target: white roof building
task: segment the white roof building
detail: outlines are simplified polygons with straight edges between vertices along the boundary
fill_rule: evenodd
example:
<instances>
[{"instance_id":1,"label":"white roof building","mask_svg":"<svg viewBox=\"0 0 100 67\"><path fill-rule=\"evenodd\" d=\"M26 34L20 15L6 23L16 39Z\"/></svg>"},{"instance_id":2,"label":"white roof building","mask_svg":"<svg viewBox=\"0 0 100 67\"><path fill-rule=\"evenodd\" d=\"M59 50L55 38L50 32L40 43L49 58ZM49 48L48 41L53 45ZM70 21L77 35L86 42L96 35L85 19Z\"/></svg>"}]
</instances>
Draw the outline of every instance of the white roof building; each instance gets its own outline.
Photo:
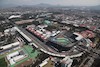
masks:
<instances>
[{"instance_id":1,"label":"white roof building","mask_svg":"<svg viewBox=\"0 0 100 67\"><path fill-rule=\"evenodd\" d=\"M81 34L77 33L72 33L74 34L78 36L79 37L74 38L77 40L81 40L83 37Z\"/></svg>"},{"instance_id":2,"label":"white roof building","mask_svg":"<svg viewBox=\"0 0 100 67\"><path fill-rule=\"evenodd\" d=\"M6 56L7 58L7 59L11 65L12 65L21 60L27 56L26 54L20 54L20 51L16 51L16 52L10 54ZM21 49L21 51L22 51L22 50Z\"/></svg>"},{"instance_id":3,"label":"white roof building","mask_svg":"<svg viewBox=\"0 0 100 67\"><path fill-rule=\"evenodd\" d=\"M13 15L8 18L10 19L17 18L21 18L21 15Z\"/></svg>"},{"instance_id":4,"label":"white roof building","mask_svg":"<svg viewBox=\"0 0 100 67\"><path fill-rule=\"evenodd\" d=\"M2 49L7 49L13 47L11 46L16 46L20 44L20 42L17 42L10 44L0 47Z\"/></svg>"}]
</instances>

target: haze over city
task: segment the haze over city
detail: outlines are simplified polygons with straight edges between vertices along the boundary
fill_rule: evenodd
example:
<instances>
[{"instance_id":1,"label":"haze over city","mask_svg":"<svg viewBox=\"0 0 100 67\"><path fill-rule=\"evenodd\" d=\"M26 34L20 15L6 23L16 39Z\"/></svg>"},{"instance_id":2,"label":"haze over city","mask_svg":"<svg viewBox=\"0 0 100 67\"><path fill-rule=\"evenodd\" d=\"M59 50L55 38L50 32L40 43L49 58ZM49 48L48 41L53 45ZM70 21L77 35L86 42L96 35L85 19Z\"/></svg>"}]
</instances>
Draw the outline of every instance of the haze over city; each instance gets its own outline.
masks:
<instances>
[{"instance_id":1,"label":"haze over city","mask_svg":"<svg viewBox=\"0 0 100 67\"><path fill-rule=\"evenodd\" d=\"M96 67L100 66L100 0L0 0L0 67L48 67Z\"/></svg>"},{"instance_id":2,"label":"haze over city","mask_svg":"<svg viewBox=\"0 0 100 67\"><path fill-rule=\"evenodd\" d=\"M93 6L100 5L100 0L0 0L0 6L3 6L1 7L8 5L6 6L10 5L14 6L15 5L21 5L19 6L26 5L34 5L42 3L54 5L58 5L67 6Z\"/></svg>"}]
</instances>

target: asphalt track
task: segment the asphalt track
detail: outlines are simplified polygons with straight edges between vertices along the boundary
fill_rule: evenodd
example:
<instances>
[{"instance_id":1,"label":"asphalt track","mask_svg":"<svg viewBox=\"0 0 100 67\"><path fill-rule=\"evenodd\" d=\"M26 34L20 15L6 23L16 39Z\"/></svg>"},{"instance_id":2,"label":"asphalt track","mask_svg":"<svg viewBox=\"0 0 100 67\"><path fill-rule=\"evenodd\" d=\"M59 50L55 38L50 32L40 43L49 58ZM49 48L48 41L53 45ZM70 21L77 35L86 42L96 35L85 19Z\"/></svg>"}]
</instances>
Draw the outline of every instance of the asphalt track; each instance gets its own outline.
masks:
<instances>
[{"instance_id":1,"label":"asphalt track","mask_svg":"<svg viewBox=\"0 0 100 67\"><path fill-rule=\"evenodd\" d=\"M69 55L69 52L68 51L64 52L58 52L48 46L41 41L33 35L23 28L17 26L19 30L20 30L32 40L32 43L36 43L35 44L38 48L39 49L44 52L50 55L61 57L65 57Z\"/></svg>"}]
</instances>

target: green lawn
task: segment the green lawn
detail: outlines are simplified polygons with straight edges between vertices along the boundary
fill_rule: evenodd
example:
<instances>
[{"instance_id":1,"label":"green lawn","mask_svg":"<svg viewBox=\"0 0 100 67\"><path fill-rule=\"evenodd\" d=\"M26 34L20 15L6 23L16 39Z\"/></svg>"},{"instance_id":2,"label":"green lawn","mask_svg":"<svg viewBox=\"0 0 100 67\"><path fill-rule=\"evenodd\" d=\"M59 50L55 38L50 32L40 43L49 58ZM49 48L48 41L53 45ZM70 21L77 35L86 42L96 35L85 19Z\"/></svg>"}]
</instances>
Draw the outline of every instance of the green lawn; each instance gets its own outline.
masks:
<instances>
[{"instance_id":1,"label":"green lawn","mask_svg":"<svg viewBox=\"0 0 100 67\"><path fill-rule=\"evenodd\" d=\"M37 56L37 55L41 53L36 50L34 52L32 51L33 49L31 46L27 45L26 45L22 48L20 48L16 50L14 50L10 52L8 52L2 55L0 55L0 67L2 66L3 67L7 67L7 64L4 58L5 57L9 54L19 50L22 49L26 52L25 53L29 54L27 55L29 56L24 59L20 61L15 64L10 66L11 67L15 67L16 65L21 63L31 58L34 60Z\"/></svg>"},{"instance_id":2,"label":"green lawn","mask_svg":"<svg viewBox=\"0 0 100 67\"><path fill-rule=\"evenodd\" d=\"M34 60L40 52L39 53L36 49L34 52L32 50L34 49L30 46L28 45L24 45L26 46L23 46L23 50L24 50L27 55L28 53L28 57L27 57L24 59L20 61L15 64L10 66L10 67L14 67L19 64L21 64L21 63L26 61L27 60L31 58Z\"/></svg>"},{"instance_id":3,"label":"green lawn","mask_svg":"<svg viewBox=\"0 0 100 67\"><path fill-rule=\"evenodd\" d=\"M34 52L32 51L33 49L31 46L27 45L25 45L24 48L25 52L28 53L29 57L34 59L36 56L37 58L37 56L40 52L39 53L36 49Z\"/></svg>"},{"instance_id":4,"label":"green lawn","mask_svg":"<svg viewBox=\"0 0 100 67\"><path fill-rule=\"evenodd\" d=\"M1 58L0 61L0 67L7 67L7 61L6 63L5 58Z\"/></svg>"},{"instance_id":5,"label":"green lawn","mask_svg":"<svg viewBox=\"0 0 100 67\"><path fill-rule=\"evenodd\" d=\"M64 45L66 45L71 42L67 39L65 38L57 38L56 41L63 44Z\"/></svg>"}]
</instances>

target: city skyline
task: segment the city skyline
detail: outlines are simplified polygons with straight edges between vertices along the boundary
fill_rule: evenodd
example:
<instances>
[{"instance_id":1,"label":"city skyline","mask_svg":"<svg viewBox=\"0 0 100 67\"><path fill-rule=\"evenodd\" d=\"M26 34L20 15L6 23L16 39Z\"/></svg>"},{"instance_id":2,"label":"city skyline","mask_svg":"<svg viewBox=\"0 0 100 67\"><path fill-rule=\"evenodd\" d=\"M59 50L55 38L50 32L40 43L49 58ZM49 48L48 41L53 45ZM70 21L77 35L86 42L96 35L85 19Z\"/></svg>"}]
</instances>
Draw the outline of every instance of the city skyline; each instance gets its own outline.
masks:
<instances>
[{"instance_id":1,"label":"city skyline","mask_svg":"<svg viewBox=\"0 0 100 67\"><path fill-rule=\"evenodd\" d=\"M13 5L11 6L18 5L20 6L25 5L34 5L42 3L53 5L57 5L66 6L95 6L100 5L100 0L49 0L51 1L47 0L0 0L0 6L3 7L7 5L11 5L9 6Z\"/></svg>"}]
</instances>

